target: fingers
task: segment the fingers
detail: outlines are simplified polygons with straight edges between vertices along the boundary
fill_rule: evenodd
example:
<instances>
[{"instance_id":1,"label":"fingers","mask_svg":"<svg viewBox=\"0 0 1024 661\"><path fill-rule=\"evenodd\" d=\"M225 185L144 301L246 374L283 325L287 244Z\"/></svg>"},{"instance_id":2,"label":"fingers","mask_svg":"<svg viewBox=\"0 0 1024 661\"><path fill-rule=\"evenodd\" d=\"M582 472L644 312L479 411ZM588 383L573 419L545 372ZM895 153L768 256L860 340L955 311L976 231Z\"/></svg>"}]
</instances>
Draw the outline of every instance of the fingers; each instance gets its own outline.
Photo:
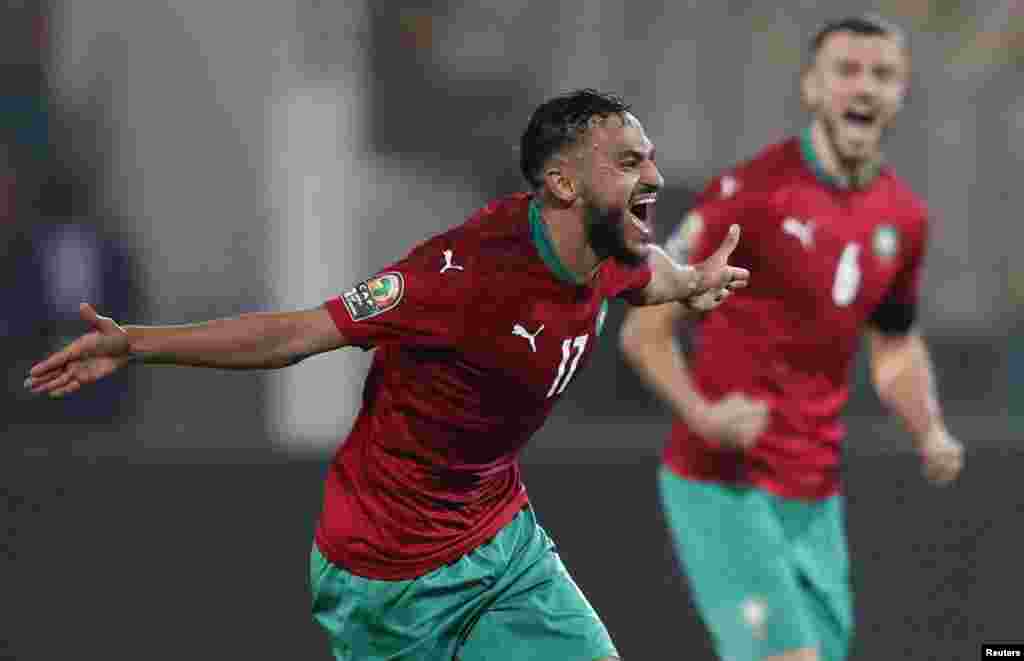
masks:
<instances>
[{"instance_id":1,"label":"fingers","mask_svg":"<svg viewBox=\"0 0 1024 661\"><path fill-rule=\"evenodd\" d=\"M742 401L743 405L742 414L745 421L758 435L766 428L770 410L769 404L763 400L757 400L749 399L744 396Z\"/></svg>"},{"instance_id":2,"label":"fingers","mask_svg":"<svg viewBox=\"0 0 1024 661\"><path fill-rule=\"evenodd\" d=\"M72 379L72 370L66 369L49 372L45 375L38 377L29 377L24 381L24 386L34 394L40 394L65 385Z\"/></svg>"},{"instance_id":3,"label":"fingers","mask_svg":"<svg viewBox=\"0 0 1024 661\"><path fill-rule=\"evenodd\" d=\"M930 465L926 468L925 475L929 482L937 486L945 486L951 483L956 477L955 473L946 467Z\"/></svg>"},{"instance_id":4,"label":"fingers","mask_svg":"<svg viewBox=\"0 0 1024 661\"><path fill-rule=\"evenodd\" d=\"M81 346L79 341L75 341L63 349L50 355L49 357L32 367L29 373L31 377L47 377L50 372L63 369L72 361L78 359L81 355Z\"/></svg>"},{"instance_id":5,"label":"fingers","mask_svg":"<svg viewBox=\"0 0 1024 661\"><path fill-rule=\"evenodd\" d=\"M79 307L79 310L81 318L92 326L96 326L100 317L93 307L88 303L82 302Z\"/></svg>"},{"instance_id":6,"label":"fingers","mask_svg":"<svg viewBox=\"0 0 1024 661\"><path fill-rule=\"evenodd\" d=\"M117 332L119 326L111 318L99 315L93 307L88 303L82 302L79 309L81 318L94 328L105 334Z\"/></svg>"},{"instance_id":7,"label":"fingers","mask_svg":"<svg viewBox=\"0 0 1024 661\"><path fill-rule=\"evenodd\" d=\"M750 277L750 271L744 268L729 266L729 279L726 286L731 290L739 289L748 286Z\"/></svg>"},{"instance_id":8,"label":"fingers","mask_svg":"<svg viewBox=\"0 0 1024 661\"><path fill-rule=\"evenodd\" d=\"M938 486L945 486L956 480L963 468L963 454L959 448L950 448L927 458L925 465L925 476L932 483Z\"/></svg>"},{"instance_id":9,"label":"fingers","mask_svg":"<svg viewBox=\"0 0 1024 661\"><path fill-rule=\"evenodd\" d=\"M59 398L72 393L78 390L82 387L82 383L72 376L72 379L65 385L59 388L52 390L48 393L51 398Z\"/></svg>"},{"instance_id":10,"label":"fingers","mask_svg":"<svg viewBox=\"0 0 1024 661\"><path fill-rule=\"evenodd\" d=\"M728 258L738 245L741 232L739 224L731 225L725 238L722 243L713 255L713 259L720 259L724 261Z\"/></svg>"},{"instance_id":11,"label":"fingers","mask_svg":"<svg viewBox=\"0 0 1024 661\"><path fill-rule=\"evenodd\" d=\"M78 390L84 383L76 371L71 366L60 370L50 372L40 377L28 377L23 384L32 393L38 395L45 394L55 398Z\"/></svg>"},{"instance_id":12,"label":"fingers","mask_svg":"<svg viewBox=\"0 0 1024 661\"><path fill-rule=\"evenodd\" d=\"M770 407L768 403L762 400L754 400L741 393L733 393L725 397L718 405L724 411L728 411L729 421L726 426L732 430L726 436L726 444L741 449L748 449L754 446L768 426Z\"/></svg>"}]
</instances>

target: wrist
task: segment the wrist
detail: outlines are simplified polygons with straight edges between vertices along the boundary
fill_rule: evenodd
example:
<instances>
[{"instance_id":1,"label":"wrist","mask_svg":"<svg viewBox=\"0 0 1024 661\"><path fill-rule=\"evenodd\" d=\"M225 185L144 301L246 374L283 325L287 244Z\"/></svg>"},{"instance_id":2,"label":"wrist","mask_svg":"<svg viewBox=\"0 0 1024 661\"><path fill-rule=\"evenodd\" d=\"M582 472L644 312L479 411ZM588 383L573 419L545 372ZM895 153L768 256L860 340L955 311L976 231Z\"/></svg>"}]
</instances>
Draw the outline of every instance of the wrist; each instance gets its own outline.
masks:
<instances>
[{"instance_id":1,"label":"wrist","mask_svg":"<svg viewBox=\"0 0 1024 661\"><path fill-rule=\"evenodd\" d=\"M709 428L707 412L710 404L695 392L692 397L677 403L677 410L679 415L686 423L689 426L700 435L705 435Z\"/></svg>"},{"instance_id":2,"label":"wrist","mask_svg":"<svg viewBox=\"0 0 1024 661\"><path fill-rule=\"evenodd\" d=\"M145 364L147 355L150 353L145 346L142 327L136 327L128 326L123 328L127 342L124 356L126 360L125 364Z\"/></svg>"},{"instance_id":3,"label":"wrist","mask_svg":"<svg viewBox=\"0 0 1024 661\"><path fill-rule=\"evenodd\" d=\"M912 436L915 449L919 452L923 452L937 439L943 438L948 435L944 423L941 419L937 418L929 423L927 427Z\"/></svg>"}]
</instances>

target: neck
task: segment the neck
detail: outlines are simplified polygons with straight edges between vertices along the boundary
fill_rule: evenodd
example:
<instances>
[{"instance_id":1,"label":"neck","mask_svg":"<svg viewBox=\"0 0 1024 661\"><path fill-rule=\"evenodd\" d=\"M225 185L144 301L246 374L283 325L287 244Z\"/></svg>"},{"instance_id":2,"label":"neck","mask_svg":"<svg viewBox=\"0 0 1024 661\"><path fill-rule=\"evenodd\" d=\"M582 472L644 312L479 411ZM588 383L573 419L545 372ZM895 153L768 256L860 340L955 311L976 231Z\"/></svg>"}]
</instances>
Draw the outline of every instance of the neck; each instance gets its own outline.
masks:
<instances>
[{"instance_id":1,"label":"neck","mask_svg":"<svg viewBox=\"0 0 1024 661\"><path fill-rule=\"evenodd\" d=\"M810 127L811 145L818 167L830 178L836 181L841 188L864 188L871 184L880 171L882 160L881 154L877 153L869 158L858 160L845 160L839 157L833 143L829 138L823 122L816 118Z\"/></svg>"},{"instance_id":2,"label":"neck","mask_svg":"<svg viewBox=\"0 0 1024 661\"><path fill-rule=\"evenodd\" d=\"M555 253L560 262L572 275L578 284L587 283L593 276L600 261L587 240L582 208L575 204L567 207L548 204L545 200L540 209L542 220Z\"/></svg>"},{"instance_id":3,"label":"neck","mask_svg":"<svg viewBox=\"0 0 1024 661\"><path fill-rule=\"evenodd\" d=\"M841 181L849 181L854 178L860 167L860 163L843 161L836 152L832 142L829 138L823 122L816 118L811 127L812 146L819 164L829 176Z\"/></svg>"}]
</instances>

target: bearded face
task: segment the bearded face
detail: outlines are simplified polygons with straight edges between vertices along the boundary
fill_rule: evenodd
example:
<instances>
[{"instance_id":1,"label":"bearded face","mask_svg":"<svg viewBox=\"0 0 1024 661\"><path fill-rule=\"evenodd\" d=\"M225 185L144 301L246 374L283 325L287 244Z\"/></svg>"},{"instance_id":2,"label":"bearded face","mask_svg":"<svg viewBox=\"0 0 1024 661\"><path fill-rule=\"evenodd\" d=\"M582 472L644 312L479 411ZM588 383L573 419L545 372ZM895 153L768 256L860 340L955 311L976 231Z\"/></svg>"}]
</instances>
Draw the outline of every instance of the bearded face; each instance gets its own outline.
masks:
<instances>
[{"instance_id":1,"label":"bearded face","mask_svg":"<svg viewBox=\"0 0 1024 661\"><path fill-rule=\"evenodd\" d=\"M628 264L637 264L646 260L652 238L653 211L658 192L664 181L655 163L653 146L637 119L628 113L622 116L609 117L589 130L580 155L581 169L579 203L582 207L587 239L598 258L614 257Z\"/></svg>"},{"instance_id":2,"label":"bearded face","mask_svg":"<svg viewBox=\"0 0 1024 661\"><path fill-rule=\"evenodd\" d=\"M883 35L863 35L841 31L829 36L822 45L804 79L804 95L816 118L823 126L831 148L840 161L851 168L878 157L885 132L902 106L906 92L909 69L908 59L901 41L895 37Z\"/></svg>"}]
</instances>

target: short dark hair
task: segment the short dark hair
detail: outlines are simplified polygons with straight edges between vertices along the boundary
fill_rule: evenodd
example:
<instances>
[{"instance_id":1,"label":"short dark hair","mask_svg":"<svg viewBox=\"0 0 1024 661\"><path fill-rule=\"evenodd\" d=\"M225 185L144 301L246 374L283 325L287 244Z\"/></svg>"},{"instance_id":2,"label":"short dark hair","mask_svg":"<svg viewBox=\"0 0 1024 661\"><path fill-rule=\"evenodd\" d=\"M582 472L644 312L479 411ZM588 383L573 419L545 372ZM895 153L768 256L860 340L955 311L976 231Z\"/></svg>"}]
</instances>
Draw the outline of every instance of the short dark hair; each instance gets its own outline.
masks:
<instances>
[{"instance_id":1,"label":"short dark hair","mask_svg":"<svg viewBox=\"0 0 1024 661\"><path fill-rule=\"evenodd\" d=\"M630 105L616 95L587 88L566 93L548 100L534 110L520 140L520 167L523 175L532 188L540 188L544 180L543 168L548 159L565 148L574 145L589 128L594 117L602 118L613 115L623 115L631 109Z\"/></svg>"},{"instance_id":2,"label":"short dark hair","mask_svg":"<svg viewBox=\"0 0 1024 661\"><path fill-rule=\"evenodd\" d=\"M816 32L811 41L810 48L811 57L817 55L827 38L831 35L838 32L848 32L862 36L876 36L891 37L895 39L902 45L906 46L906 35L900 27L876 14L866 14L858 17L847 17L827 22Z\"/></svg>"}]
</instances>

